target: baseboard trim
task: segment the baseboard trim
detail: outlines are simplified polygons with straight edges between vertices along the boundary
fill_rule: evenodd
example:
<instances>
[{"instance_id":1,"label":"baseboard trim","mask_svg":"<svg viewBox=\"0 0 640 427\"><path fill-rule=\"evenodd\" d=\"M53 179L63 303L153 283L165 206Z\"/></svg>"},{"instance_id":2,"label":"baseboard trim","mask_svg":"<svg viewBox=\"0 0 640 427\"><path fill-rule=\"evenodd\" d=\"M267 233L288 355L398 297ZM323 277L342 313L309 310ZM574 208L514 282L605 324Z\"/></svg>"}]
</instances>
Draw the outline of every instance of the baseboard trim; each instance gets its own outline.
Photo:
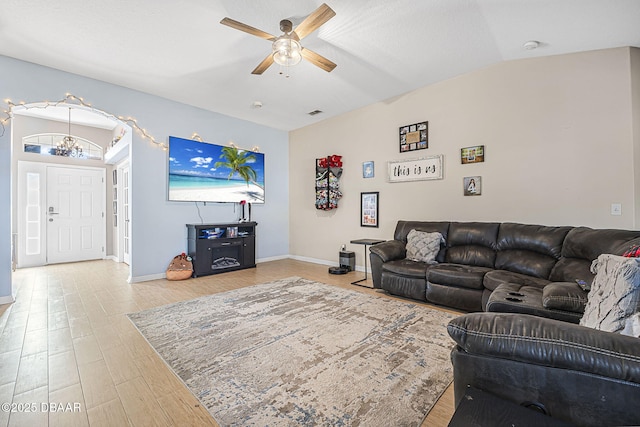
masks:
<instances>
[{"instance_id":1,"label":"baseboard trim","mask_svg":"<svg viewBox=\"0 0 640 427\"><path fill-rule=\"evenodd\" d=\"M293 255L281 255L283 256L278 256L256 259L257 264L285 259L289 259L323 265L332 266L339 266L338 262L308 257ZM166 279L166 273L160 273L158 274L140 276L130 276L127 280L128 283L136 283L154 280ZM360 266L356 265L355 271L364 272L364 266Z\"/></svg>"},{"instance_id":2,"label":"baseboard trim","mask_svg":"<svg viewBox=\"0 0 640 427\"><path fill-rule=\"evenodd\" d=\"M0 297L0 305L11 304L15 302L15 299L12 294L8 296Z\"/></svg>"},{"instance_id":3,"label":"baseboard trim","mask_svg":"<svg viewBox=\"0 0 640 427\"><path fill-rule=\"evenodd\" d=\"M284 259L288 259L291 257L288 255L283 255L281 256L276 256L272 257L262 258L256 260L256 263L263 263L267 262L276 261Z\"/></svg>"},{"instance_id":4,"label":"baseboard trim","mask_svg":"<svg viewBox=\"0 0 640 427\"><path fill-rule=\"evenodd\" d=\"M337 262L320 259L293 255L289 255L288 258L300 261L329 266L337 266L340 264ZM356 265L355 270L356 271L364 272L364 266L360 266ZM370 270L370 267L367 269Z\"/></svg>"},{"instance_id":5,"label":"baseboard trim","mask_svg":"<svg viewBox=\"0 0 640 427\"><path fill-rule=\"evenodd\" d=\"M141 276L130 276L127 280L128 283L136 283L155 280L165 279L166 277L166 273L160 273L158 274L149 275Z\"/></svg>"}]
</instances>

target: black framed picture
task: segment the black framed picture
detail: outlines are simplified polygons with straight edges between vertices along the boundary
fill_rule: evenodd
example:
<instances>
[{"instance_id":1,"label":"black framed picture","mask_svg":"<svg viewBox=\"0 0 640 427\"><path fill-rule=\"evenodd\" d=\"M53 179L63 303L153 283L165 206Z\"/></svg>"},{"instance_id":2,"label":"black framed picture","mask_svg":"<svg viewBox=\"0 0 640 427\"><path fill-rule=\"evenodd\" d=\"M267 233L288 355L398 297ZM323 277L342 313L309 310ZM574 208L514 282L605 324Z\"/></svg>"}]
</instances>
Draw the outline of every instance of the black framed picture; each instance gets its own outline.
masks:
<instances>
[{"instance_id":1,"label":"black framed picture","mask_svg":"<svg viewBox=\"0 0 640 427\"><path fill-rule=\"evenodd\" d=\"M379 223L379 192L361 192L361 214L360 225L364 227L378 227Z\"/></svg>"},{"instance_id":2,"label":"black framed picture","mask_svg":"<svg viewBox=\"0 0 640 427\"><path fill-rule=\"evenodd\" d=\"M427 121L399 127L399 134L400 152L408 152L428 148L428 122Z\"/></svg>"}]
</instances>

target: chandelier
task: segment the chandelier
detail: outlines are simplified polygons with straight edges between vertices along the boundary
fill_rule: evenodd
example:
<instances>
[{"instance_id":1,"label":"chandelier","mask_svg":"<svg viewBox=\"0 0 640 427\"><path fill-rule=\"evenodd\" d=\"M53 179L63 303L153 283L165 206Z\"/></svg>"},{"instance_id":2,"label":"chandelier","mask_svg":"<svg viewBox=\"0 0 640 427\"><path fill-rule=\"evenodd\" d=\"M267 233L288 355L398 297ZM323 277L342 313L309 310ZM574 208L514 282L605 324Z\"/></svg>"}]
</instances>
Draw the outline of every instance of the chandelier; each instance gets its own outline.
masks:
<instances>
[{"instance_id":1,"label":"chandelier","mask_svg":"<svg viewBox=\"0 0 640 427\"><path fill-rule=\"evenodd\" d=\"M71 107L69 108L68 132L67 136L63 137L61 141L57 143L55 151L55 155L59 156L72 157L82 157L82 148L76 139L71 136Z\"/></svg>"}]
</instances>

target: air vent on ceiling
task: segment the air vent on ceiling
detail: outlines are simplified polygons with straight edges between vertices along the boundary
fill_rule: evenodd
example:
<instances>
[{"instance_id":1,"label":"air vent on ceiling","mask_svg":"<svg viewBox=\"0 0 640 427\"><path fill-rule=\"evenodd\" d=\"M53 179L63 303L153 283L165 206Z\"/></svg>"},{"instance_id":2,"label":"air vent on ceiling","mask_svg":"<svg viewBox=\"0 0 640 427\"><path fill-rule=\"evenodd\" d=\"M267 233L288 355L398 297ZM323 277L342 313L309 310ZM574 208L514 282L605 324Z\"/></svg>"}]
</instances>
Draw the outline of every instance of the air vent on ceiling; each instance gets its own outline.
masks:
<instances>
[{"instance_id":1,"label":"air vent on ceiling","mask_svg":"<svg viewBox=\"0 0 640 427\"><path fill-rule=\"evenodd\" d=\"M308 115L313 116L314 116L323 112L324 111L318 110L316 108L316 110L309 112Z\"/></svg>"}]
</instances>

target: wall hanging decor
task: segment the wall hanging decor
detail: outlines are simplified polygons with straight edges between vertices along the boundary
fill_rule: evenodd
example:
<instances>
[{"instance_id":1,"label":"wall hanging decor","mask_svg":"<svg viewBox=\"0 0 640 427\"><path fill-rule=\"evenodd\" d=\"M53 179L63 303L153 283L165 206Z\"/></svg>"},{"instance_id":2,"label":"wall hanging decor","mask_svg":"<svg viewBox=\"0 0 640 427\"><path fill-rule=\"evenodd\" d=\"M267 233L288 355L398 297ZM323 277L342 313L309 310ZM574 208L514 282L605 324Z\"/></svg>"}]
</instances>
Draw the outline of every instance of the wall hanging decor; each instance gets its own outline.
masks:
<instances>
[{"instance_id":1,"label":"wall hanging decor","mask_svg":"<svg viewBox=\"0 0 640 427\"><path fill-rule=\"evenodd\" d=\"M315 181L316 199L315 203L316 209L323 210L331 210L338 207L338 200L343 196L339 189L339 179L342 174L342 156L335 155L316 159L316 172Z\"/></svg>"},{"instance_id":2,"label":"wall hanging decor","mask_svg":"<svg viewBox=\"0 0 640 427\"><path fill-rule=\"evenodd\" d=\"M360 225L364 227L378 227L379 221L379 192L361 192L361 206Z\"/></svg>"},{"instance_id":3,"label":"wall hanging decor","mask_svg":"<svg viewBox=\"0 0 640 427\"><path fill-rule=\"evenodd\" d=\"M432 180L443 179L443 155L437 155L424 158L398 161L388 161L388 182L399 182L423 180Z\"/></svg>"},{"instance_id":4,"label":"wall hanging decor","mask_svg":"<svg viewBox=\"0 0 640 427\"><path fill-rule=\"evenodd\" d=\"M400 152L405 152L428 148L428 121L417 123L414 124L403 126L399 128L399 132Z\"/></svg>"},{"instance_id":5,"label":"wall hanging decor","mask_svg":"<svg viewBox=\"0 0 640 427\"><path fill-rule=\"evenodd\" d=\"M363 178L373 178L374 176L374 161L365 161L367 162L363 162Z\"/></svg>"},{"instance_id":6,"label":"wall hanging decor","mask_svg":"<svg viewBox=\"0 0 640 427\"><path fill-rule=\"evenodd\" d=\"M469 177L463 177L464 195L467 196L476 196L481 195L481 176L473 176Z\"/></svg>"},{"instance_id":7,"label":"wall hanging decor","mask_svg":"<svg viewBox=\"0 0 640 427\"><path fill-rule=\"evenodd\" d=\"M484 162L484 145L480 145L478 146L467 147L461 149L461 163L464 164Z\"/></svg>"}]
</instances>

